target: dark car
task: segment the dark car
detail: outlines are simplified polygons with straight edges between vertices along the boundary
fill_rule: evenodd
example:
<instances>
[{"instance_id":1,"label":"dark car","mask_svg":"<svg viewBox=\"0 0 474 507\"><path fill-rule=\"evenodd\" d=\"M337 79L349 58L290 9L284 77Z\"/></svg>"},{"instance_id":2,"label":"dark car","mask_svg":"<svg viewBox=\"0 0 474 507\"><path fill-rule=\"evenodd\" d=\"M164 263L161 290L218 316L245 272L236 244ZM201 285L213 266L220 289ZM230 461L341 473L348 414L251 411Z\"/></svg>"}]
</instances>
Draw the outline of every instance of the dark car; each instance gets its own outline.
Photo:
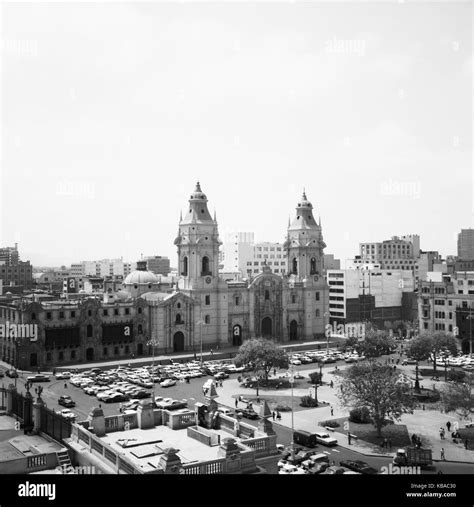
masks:
<instances>
[{"instance_id":1,"label":"dark car","mask_svg":"<svg viewBox=\"0 0 474 507\"><path fill-rule=\"evenodd\" d=\"M417 363L416 359L411 358L407 358L402 361L402 365L413 365Z\"/></svg>"},{"instance_id":2,"label":"dark car","mask_svg":"<svg viewBox=\"0 0 474 507\"><path fill-rule=\"evenodd\" d=\"M61 395L58 400L58 404L68 408L77 406L76 405L76 403L69 397L71 396Z\"/></svg>"},{"instance_id":3,"label":"dark car","mask_svg":"<svg viewBox=\"0 0 474 507\"><path fill-rule=\"evenodd\" d=\"M5 374L6 376L12 378L18 378L18 372L16 370L10 369L5 372Z\"/></svg>"},{"instance_id":4,"label":"dark car","mask_svg":"<svg viewBox=\"0 0 474 507\"><path fill-rule=\"evenodd\" d=\"M238 413L242 414L242 416L248 419L254 420L259 418L258 414L253 410L249 409L241 409L243 410L238 410Z\"/></svg>"},{"instance_id":5,"label":"dark car","mask_svg":"<svg viewBox=\"0 0 474 507\"><path fill-rule=\"evenodd\" d=\"M376 469L370 466L365 462L358 460L346 460L340 462L340 465L344 467L359 473L364 474L377 474L378 472Z\"/></svg>"},{"instance_id":6,"label":"dark car","mask_svg":"<svg viewBox=\"0 0 474 507\"><path fill-rule=\"evenodd\" d=\"M27 377L27 381L32 382L49 382L50 380L49 376L41 374L37 374L37 375Z\"/></svg>"}]
</instances>

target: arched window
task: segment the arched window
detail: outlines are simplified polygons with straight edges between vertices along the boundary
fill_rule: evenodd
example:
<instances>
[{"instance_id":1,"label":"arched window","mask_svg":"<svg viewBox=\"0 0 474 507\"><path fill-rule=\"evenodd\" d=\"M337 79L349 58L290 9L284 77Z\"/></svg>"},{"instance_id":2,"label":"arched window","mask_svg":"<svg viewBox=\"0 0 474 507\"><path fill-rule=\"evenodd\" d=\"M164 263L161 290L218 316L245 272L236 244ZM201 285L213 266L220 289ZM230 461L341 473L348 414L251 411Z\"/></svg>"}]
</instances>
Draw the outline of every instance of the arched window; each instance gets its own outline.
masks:
<instances>
[{"instance_id":1,"label":"arched window","mask_svg":"<svg viewBox=\"0 0 474 507\"><path fill-rule=\"evenodd\" d=\"M269 300L270 299L270 295L268 290L265 290L265 300Z\"/></svg>"},{"instance_id":2,"label":"arched window","mask_svg":"<svg viewBox=\"0 0 474 507\"><path fill-rule=\"evenodd\" d=\"M206 256L205 255L202 259L202 275L210 275L209 266L209 258Z\"/></svg>"},{"instance_id":3,"label":"arched window","mask_svg":"<svg viewBox=\"0 0 474 507\"><path fill-rule=\"evenodd\" d=\"M297 259L295 258L293 258L292 265L292 272L293 274L297 274Z\"/></svg>"},{"instance_id":4,"label":"arched window","mask_svg":"<svg viewBox=\"0 0 474 507\"><path fill-rule=\"evenodd\" d=\"M92 316L92 311L90 310L88 310L88 315L89 317Z\"/></svg>"},{"instance_id":5,"label":"arched window","mask_svg":"<svg viewBox=\"0 0 474 507\"><path fill-rule=\"evenodd\" d=\"M313 256L310 261L310 274L316 274L316 260Z\"/></svg>"},{"instance_id":6,"label":"arched window","mask_svg":"<svg viewBox=\"0 0 474 507\"><path fill-rule=\"evenodd\" d=\"M316 309L315 313L315 317L318 318L320 317L320 310L318 309Z\"/></svg>"},{"instance_id":7,"label":"arched window","mask_svg":"<svg viewBox=\"0 0 474 507\"><path fill-rule=\"evenodd\" d=\"M138 314L141 314L142 313L142 309L140 306L138 309Z\"/></svg>"},{"instance_id":8,"label":"arched window","mask_svg":"<svg viewBox=\"0 0 474 507\"><path fill-rule=\"evenodd\" d=\"M294 303L296 303L296 295L294 294L292 294L291 298L291 302Z\"/></svg>"},{"instance_id":9,"label":"arched window","mask_svg":"<svg viewBox=\"0 0 474 507\"><path fill-rule=\"evenodd\" d=\"M93 335L93 328L91 324L87 325L87 331L86 329L87 333L87 337L92 337Z\"/></svg>"},{"instance_id":10,"label":"arched window","mask_svg":"<svg viewBox=\"0 0 474 507\"><path fill-rule=\"evenodd\" d=\"M206 315L205 318L205 324L210 324L210 315Z\"/></svg>"},{"instance_id":11,"label":"arched window","mask_svg":"<svg viewBox=\"0 0 474 507\"><path fill-rule=\"evenodd\" d=\"M176 315L176 324L178 324L182 323L181 315L182 314L178 313Z\"/></svg>"},{"instance_id":12,"label":"arched window","mask_svg":"<svg viewBox=\"0 0 474 507\"><path fill-rule=\"evenodd\" d=\"M181 308L181 304L179 301L177 304L177 308L180 309Z\"/></svg>"},{"instance_id":13,"label":"arched window","mask_svg":"<svg viewBox=\"0 0 474 507\"><path fill-rule=\"evenodd\" d=\"M143 332L142 326L140 323L138 326L138 334L142 334Z\"/></svg>"},{"instance_id":14,"label":"arched window","mask_svg":"<svg viewBox=\"0 0 474 507\"><path fill-rule=\"evenodd\" d=\"M31 320L36 320L36 313L32 313L31 316Z\"/></svg>"},{"instance_id":15,"label":"arched window","mask_svg":"<svg viewBox=\"0 0 474 507\"><path fill-rule=\"evenodd\" d=\"M183 259L183 270L182 275L184 276L188 276L188 258L186 255Z\"/></svg>"}]
</instances>

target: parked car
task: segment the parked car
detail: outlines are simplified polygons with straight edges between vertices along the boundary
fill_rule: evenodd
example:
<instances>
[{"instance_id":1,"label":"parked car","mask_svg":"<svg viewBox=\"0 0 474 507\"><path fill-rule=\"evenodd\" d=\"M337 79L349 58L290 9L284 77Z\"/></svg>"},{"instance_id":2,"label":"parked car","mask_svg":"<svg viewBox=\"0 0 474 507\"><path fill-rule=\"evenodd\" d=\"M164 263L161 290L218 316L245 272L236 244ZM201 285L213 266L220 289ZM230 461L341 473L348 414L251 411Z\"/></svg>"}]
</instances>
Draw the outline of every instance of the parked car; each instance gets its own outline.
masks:
<instances>
[{"instance_id":1,"label":"parked car","mask_svg":"<svg viewBox=\"0 0 474 507\"><path fill-rule=\"evenodd\" d=\"M5 373L6 376L12 378L18 378L18 372L16 370L12 369L7 369Z\"/></svg>"},{"instance_id":2,"label":"parked car","mask_svg":"<svg viewBox=\"0 0 474 507\"><path fill-rule=\"evenodd\" d=\"M240 409L236 412L239 414L242 414L242 416L248 419L255 420L259 418L258 414L253 410L247 409Z\"/></svg>"},{"instance_id":3,"label":"parked car","mask_svg":"<svg viewBox=\"0 0 474 507\"><path fill-rule=\"evenodd\" d=\"M402 365L414 365L418 362L415 359L411 358L407 358L402 361Z\"/></svg>"},{"instance_id":4,"label":"parked car","mask_svg":"<svg viewBox=\"0 0 474 507\"><path fill-rule=\"evenodd\" d=\"M325 470L324 474L344 474L346 471L346 469L342 467L338 466L330 466Z\"/></svg>"},{"instance_id":5,"label":"parked car","mask_svg":"<svg viewBox=\"0 0 474 507\"><path fill-rule=\"evenodd\" d=\"M168 387L175 386L176 384L176 380L168 378L169 379L163 380L165 381L160 382L160 386L163 387Z\"/></svg>"},{"instance_id":6,"label":"parked car","mask_svg":"<svg viewBox=\"0 0 474 507\"><path fill-rule=\"evenodd\" d=\"M187 400L177 400L169 398L166 398L162 400L157 402L156 401L156 406L159 408L167 410L176 410L182 408L187 408Z\"/></svg>"},{"instance_id":7,"label":"parked car","mask_svg":"<svg viewBox=\"0 0 474 507\"><path fill-rule=\"evenodd\" d=\"M71 377L71 373L69 372L59 372L55 374L55 377L57 380L62 379L70 379Z\"/></svg>"},{"instance_id":8,"label":"parked car","mask_svg":"<svg viewBox=\"0 0 474 507\"><path fill-rule=\"evenodd\" d=\"M222 380L228 378L229 378L229 374L224 372L225 371L220 371L214 375L214 379L218 380Z\"/></svg>"},{"instance_id":9,"label":"parked car","mask_svg":"<svg viewBox=\"0 0 474 507\"><path fill-rule=\"evenodd\" d=\"M378 472L376 469L370 466L365 462L358 460L345 460L340 462L340 465L349 469L350 470L363 474L377 474Z\"/></svg>"},{"instance_id":10,"label":"parked car","mask_svg":"<svg viewBox=\"0 0 474 507\"><path fill-rule=\"evenodd\" d=\"M295 365L300 365L302 364L301 360L297 359L291 359L290 364Z\"/></svg>"},{"instance_id":11,"label":"parked car","mask_svg":"<svg viewBox=\"0 0 474 507\"><path fill-rule=\"evenodd\" d=\"M66 407L72 407L76 406L76 403L72 400L70 396L66 395L61 395L58 400L58 404L63 406Z\"/></svg>"},{"instance_id":12,"label":"parked car","mask_svg":"<svg viewBox=\"0 0 474 507\"><path fill-rule=\"evenodd\" d=\"M64 409L57 412L64 418L72 421L76 419L76 415L71 411L68 409Z\"/></svg>"},{"instance_id":13,"label":"parked car","mask_svg":"<svg viewBox=\"0 0 474 507\"><path fill-rule=\"evenodd\" d=\"M49 376L41 374L35 374L37 375L29 376L27 377L27 381L32 382L49 382L50 380Z\"/></svg>"},{"instance_id":14,"label":"parked car","mask_svg":"<svg viewBox=\"0 0 474 507\"><path fill-rule=\"evenodd\" d=\"M337 445L337 439L334 439L336 438L330 436L329 433L323 432L315 432L315 437L317 442L327 446L330 446Z\"/></svg>"}]
</instances>

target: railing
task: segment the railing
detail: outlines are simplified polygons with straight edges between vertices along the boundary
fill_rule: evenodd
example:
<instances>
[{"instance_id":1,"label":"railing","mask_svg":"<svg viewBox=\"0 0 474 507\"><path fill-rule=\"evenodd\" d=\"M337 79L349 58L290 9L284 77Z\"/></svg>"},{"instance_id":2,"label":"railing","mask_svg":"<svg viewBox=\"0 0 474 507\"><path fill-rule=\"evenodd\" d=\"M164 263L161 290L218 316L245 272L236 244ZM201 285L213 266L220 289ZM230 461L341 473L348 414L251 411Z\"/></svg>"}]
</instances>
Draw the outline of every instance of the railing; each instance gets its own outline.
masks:
<instances>
[{"instance_id":1,"label":"railing","mask_svg":"<svg viewBox=\"0 0 474 507\"><path fill-rule=\"evenodd\" d=\"M187 432L188 437L192 438L208 446L215 446L220 444L220 435L214 432L198 426L191 426L193 427L188 427Z\"/></svg>"},{"instance_id":2,"label":"railing","mask_svg":"<svg viewBox=\"0 0 474 507\"><path fill-rule=\"evenodd\" d=\"M183 472L182 473L186 475L209 474L221 474L225 473L226 469L226 462L225 458L221 458L214 460L205 462L197 463L185 464L182 468Z\"/></svg>"},{"instance_id":3,"label":"railing","mask_svg":"<svg viewBox=\"0 0 474 507\"><path fill-rule=\"evenodd\" d=\"M269 454L269 442L268 437L260 437L258 438L247 439L241 443L256 451L255 452L256 457L260 457Z\"/></svg>"},{"instance_id":4,"label":"railing","mask_svg":"<svg viewBox=\"0 0 474 507\"><path fill-rule=\"evenodd\" d=\"M27 469L42 467L46 465L47 458L45 454L40 454L42 455L28 456L27 459Z\"/></svg>"},{"instance_id":5,"label":"railing","mask_svg":"<svg viewBox=\"0 0 474 507\"><path fill-rule=\"evenodd\" d=\"M239 436L242 436L248 438L253 438L256 430L255 427L252 426L245 423L240 423L240 427Z\"/></svg>"},{"instance_id":6,"label":"railing","mask_svg":"<svg viewBox=\"0 0 474 507\"><path fill-rule=\"evenodd\" d=\"M104 417L105 423L105 428L106 432L123 431L128 423L128 429L138 428L137 414L136 413L132 414L127 414L111 416Z\"/></svg>"},{"instance_id":7,"label":"railing","mask_svg":"<svg viewBox=\"0 0 474 507\"><path fill-rule=\"evenodd\" d=\"M230 417L223 414L219 414L218 421L220 430L221 429L227 431L233 435L235 423L235 419Z\"/></svg>"},{"instance_id":8,"label":"railing","mask_svg":"<svg viewBox=\"0 0 474 507\"><path fill-rule=\"evenodd\" d=\"M113 431L117 431L119 427L119 425L118 416L107 416L109 417L105 417L105 426L106 432Z\"/></svg>"},{"instance_id":9,"label":"railing","mask_svg":"<svg viewBox=\"0 0 474 507\"><path fill-rule=\"evenodd\" d=\"M195 421L196 417L194 412L190 411L185 412L181 413L170 412L168 415L168 422L169 420L168 426L172 429L177 430L175 429L180 429L195 425Z\"/></svg>"}]
</instances>

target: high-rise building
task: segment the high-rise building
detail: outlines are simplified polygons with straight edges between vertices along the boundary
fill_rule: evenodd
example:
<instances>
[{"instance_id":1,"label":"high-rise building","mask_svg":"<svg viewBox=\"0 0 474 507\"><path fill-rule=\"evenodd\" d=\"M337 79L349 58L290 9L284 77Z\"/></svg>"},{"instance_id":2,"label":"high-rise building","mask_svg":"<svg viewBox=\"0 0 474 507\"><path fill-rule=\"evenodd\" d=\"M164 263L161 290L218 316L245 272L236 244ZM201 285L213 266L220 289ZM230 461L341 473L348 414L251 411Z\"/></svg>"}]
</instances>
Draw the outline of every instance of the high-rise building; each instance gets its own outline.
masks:
<instances>
[{"instance_id":1,"label":"high-rise building","mask_svg":"<svg viewBox=\"0 0 474 507\"><path fill-rule=\"evenodd\" d=\"M465 260L474 260L474 229L470 228L468 229L462 229L458 236L458 259Z\"/></svg>"},{"instance_id":2,"label":"high-rise building","mask_svg":"<svg viewBox=\"0 0 474 507\"><path fill-rule=\"evenodd\" d=\"M2 279L5 292L19 292L30 289L33 285L33 268L31 265L30 261L21 261L20 258L17 244L13 247L5 247L0 249L0 279Z\"/></svg>"},{"instance_id":3,"label":"high-rise building","mask_svg":"<svg viewBox=\"0 0 474 507\"><path fill-rule=\"evenodd\" d=\"M158 256L149 256L151 257L146 257L142 260L146 261L146 269L152 273L161 275L166 276L170 273L170 260L168 257Z\"/></svg>"}]
</instances>

